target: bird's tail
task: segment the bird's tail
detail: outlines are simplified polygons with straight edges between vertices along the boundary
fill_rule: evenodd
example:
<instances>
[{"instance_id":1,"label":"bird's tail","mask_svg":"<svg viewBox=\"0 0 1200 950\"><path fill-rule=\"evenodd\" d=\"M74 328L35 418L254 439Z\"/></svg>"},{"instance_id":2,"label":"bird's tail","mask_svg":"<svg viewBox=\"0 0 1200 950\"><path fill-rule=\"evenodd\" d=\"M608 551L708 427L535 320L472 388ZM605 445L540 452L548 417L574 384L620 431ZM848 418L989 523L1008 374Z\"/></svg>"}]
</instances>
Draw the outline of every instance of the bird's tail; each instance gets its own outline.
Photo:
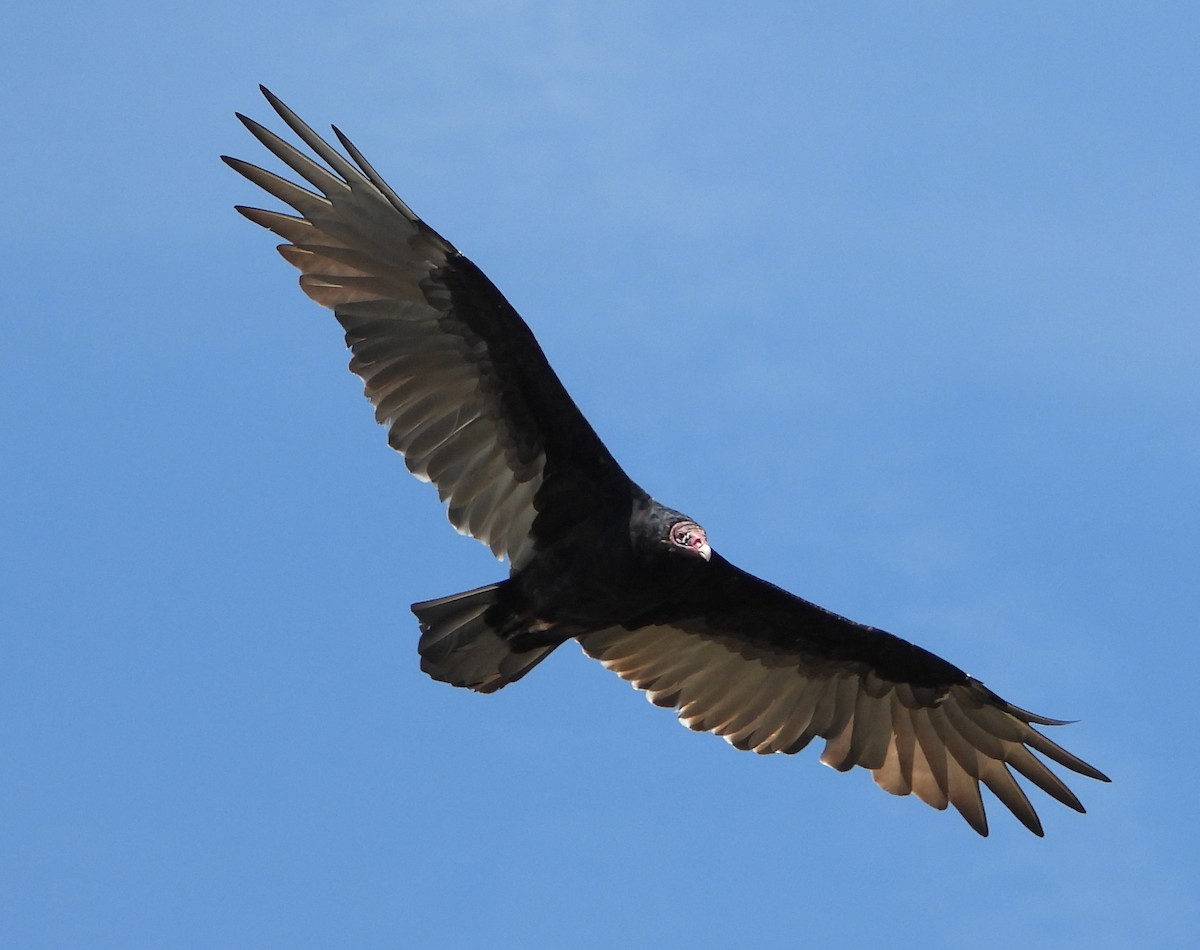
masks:
<instances>
[{"instance_id":1,"label":"bird's tail","mask_svg":"<svg viewBox=\"0 0 1200 950\"><path fill-rule=\"evenodd\" d=\"M442 598L414 604L410 607L418 619L422 634L418 645L422 670L436 680L486 693L491 693L519 679L550 653L562 640L542 641L530 646L525 625L514 621L511 611L500 602L505 583L499 583Z\"/></svg>"}]
</instances>

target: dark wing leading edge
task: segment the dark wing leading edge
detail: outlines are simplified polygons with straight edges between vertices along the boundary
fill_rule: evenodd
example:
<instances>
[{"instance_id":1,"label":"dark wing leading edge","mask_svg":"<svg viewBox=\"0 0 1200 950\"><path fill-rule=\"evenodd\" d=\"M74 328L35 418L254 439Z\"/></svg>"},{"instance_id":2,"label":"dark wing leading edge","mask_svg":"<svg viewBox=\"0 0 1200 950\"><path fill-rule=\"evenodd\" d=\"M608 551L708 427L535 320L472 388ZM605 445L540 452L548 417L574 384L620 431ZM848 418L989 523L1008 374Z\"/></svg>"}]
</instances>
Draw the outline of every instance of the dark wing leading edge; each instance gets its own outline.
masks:
<instances>
[{"instance_id":1,"label":"dark wing leading edge","mask_svg":"<svg viewBox=\"0 0 1200 950\"><path fill-rule=\"evenodd\" d=\"M320 193L315 193L244 161L223 157L239 173L297 211L299 216L239 206L241 214L285 239L278 251L302 272L300 285L313 300L335 311L353 355L349 368L362 378L379 422L389 427L389 441L415 475L436 485L454 525L520 567L547 533L584 519L600 498L629 492L628 480L562 386L525 323L485 275L411 211L345 137L334 129L350 160L326 143L266 88L262 89L274 110L325 165L315 161L251 119L238 116L259 141Z\"/></svg>"},{"instance_id":2,"label":"dark wing leading edge","mask_svg":"<svg viewBox=\"0 0 1200 950\"><path fill-rule=\"evenodd\" d=\"M937 656L883 631L849 621L743 572L714 553L701 582L679 591L672 604L635 621L633 629L615 628L578 637L586 653L643 691L657 705L676 709L682 722L693 730L716 732L737 748L764 753L796 753L816 737L826 739L821 761L843 772L856 765L869 769L880 786L894 795L914 794L938 810L952 804L978 833L986 836L988 828L979 786L985 784L1032 833L1043 835L1039 817L1011 773L1010 767L1069 808L1084 812L1079 800L1032 751L1080 774L1107 782L1103 774L1042 735L1032 725L1064 725L1012 706L976 680Z\"/></svg>"}]
</instances>

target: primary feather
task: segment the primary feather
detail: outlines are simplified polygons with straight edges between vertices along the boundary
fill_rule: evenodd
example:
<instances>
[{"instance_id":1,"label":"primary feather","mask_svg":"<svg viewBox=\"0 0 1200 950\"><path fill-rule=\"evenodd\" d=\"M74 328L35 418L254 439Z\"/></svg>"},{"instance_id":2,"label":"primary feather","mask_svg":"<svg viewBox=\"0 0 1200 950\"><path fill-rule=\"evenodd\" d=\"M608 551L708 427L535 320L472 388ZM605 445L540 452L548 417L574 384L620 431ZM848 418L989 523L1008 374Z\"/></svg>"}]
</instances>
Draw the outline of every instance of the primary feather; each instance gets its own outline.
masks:
<instances>
[{"instance_id":1,"label":"primary feather","mask_svg":"<svg viewBox=\"0 0 1200 950\"><path fill-rule=\"evenodd\" d=\"M421 667L434 678L487 693L518 680L568 638L662 706L674 708L689 728L719 734L740 750L795 753L817 738L825 740L821 761L841 771L861 765L892 795L913 794L938 810L953 805L979 834L989 830L979 787L985 785L1032 833L1043 834L1040 820L1011 770L1074 810L1084 811L1077 798L1034 752L1078 774L1107 782L1102 773L1054 743L1034 727L1063 725L1013 706L955 666L887 632L847 620L742 571L711 550L702 527L657 502L627 477L562 386L523 319L481 271L412 212L340 131L333 129L348 158L333 148L264 87L268 102L319 162L249 118L238 117L263 145L316 191L238 159L223 160L297 214L238 207L247 218L284 238L280 253L301 271L300 286L315 302L334 310L378 421L415 476L435 485L455 527L510 561L510 578L487 587L412 605L421 629Z\"/></svg>"}]
</instances>

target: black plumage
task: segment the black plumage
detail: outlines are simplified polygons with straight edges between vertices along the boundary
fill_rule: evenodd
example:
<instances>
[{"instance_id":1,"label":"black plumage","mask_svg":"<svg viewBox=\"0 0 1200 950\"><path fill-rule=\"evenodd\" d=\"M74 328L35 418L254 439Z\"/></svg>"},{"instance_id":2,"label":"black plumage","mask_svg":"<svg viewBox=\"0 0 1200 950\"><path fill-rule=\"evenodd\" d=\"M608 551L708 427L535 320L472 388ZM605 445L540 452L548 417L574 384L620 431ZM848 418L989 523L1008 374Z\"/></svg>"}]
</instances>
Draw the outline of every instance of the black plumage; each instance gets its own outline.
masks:
<instances>
[{"instance_id":1,"label":"black plumage","mask_svg":"<svg viewBox=\"0 0 1200 950\"><path fill-rule=\"evenodd\" d=\"M914 794L937 809L953 804L978 833L988 833L979 784L987 786L1033 833L1042 834L1041 823L1010 769L1078 812L1080 801L1034 752L1080 774L1107 782L1106 776L1045 737L1033 725L1062 725L1013 706L952 664L898 637L838 616L741 570L710 549L704 530L688 516L660 505L627 476L569 397L524 321L483 273L413 213L338 130L334 130L349 159L325 142L265 88L268 101L323 165L248 118L238 117L264 145L317 191L309 191L257 166L225 157L234 169L298 212L298 216L240 206L241 214L285 239L279 251L302 272L300 285L313 300L334 310L380 423L414 475L435 485L454 525L511 562L510 576L495 585L415 604L422 669L436 679L488 693L515 682L568 638L694 728L717 733L742 750L795 753L816 737L826 740L821 760L840 771L861 765L891 794Z\"/></svg>"}]
</instances>

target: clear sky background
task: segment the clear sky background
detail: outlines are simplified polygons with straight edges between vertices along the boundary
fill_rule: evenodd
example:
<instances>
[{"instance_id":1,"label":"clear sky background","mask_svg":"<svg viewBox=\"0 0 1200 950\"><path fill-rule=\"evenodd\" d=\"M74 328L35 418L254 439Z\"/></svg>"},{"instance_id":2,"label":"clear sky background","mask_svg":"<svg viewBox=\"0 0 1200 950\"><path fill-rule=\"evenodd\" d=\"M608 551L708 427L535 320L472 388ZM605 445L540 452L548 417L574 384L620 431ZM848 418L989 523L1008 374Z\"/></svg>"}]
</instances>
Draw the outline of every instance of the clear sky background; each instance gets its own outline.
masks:
<instances>
[{"instance_id":1,"label":"clear sky background","mask_svg":"<svg viewBox=\"0 0 1200 950\"><path fill-rule=\"evenodd\" d=\"M1185 3L469 3L50 3L14 7L1 33L4 202L0 312L0 945L12 947L1167 947L1190 945L1200 930L1195 703L1200 460L1200 13ZM755 757L686 730L569 644L518 686L486 698L430 681L418 671L411 603L499 579L505 569L450 528L432 490L410 478L370 417L332 317L305 299L270 236L237 217L232 204L271 202L217 161L220 153L267 161L232 112L272 121L255 85L265 82L317 127L336 121L420 214L485 269L530 323L565 383L628 472L658 498L699 518L725 557L814 601L914 640L957 663L1020 706L1080 722L1053 735L1115 780L1072 782L1090 812L1077 816L1034 790L1048 837L1036 840L991 799L992 838L980 840L960 819L818 765L816 747L796 757Z\"/></svg>"}]
</instances>

